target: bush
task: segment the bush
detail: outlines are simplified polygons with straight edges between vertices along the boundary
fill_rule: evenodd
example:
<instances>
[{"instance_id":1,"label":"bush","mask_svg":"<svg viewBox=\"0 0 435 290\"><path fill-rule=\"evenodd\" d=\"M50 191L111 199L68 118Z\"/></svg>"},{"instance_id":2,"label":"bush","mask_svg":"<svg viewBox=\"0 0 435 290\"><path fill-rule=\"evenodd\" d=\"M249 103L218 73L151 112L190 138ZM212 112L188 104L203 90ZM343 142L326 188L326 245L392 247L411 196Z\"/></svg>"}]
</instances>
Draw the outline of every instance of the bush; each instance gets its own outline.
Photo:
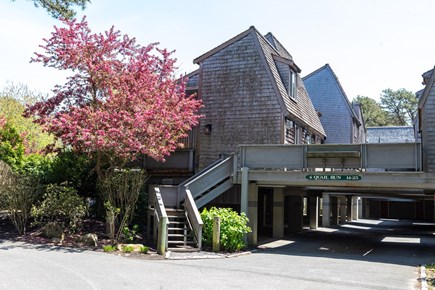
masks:
<instances>
[{"instance_id":1,"label":"bush","mask_svg":"<svg viewBox=\"0 0 435 290\"><path fill-rule=\"evenodd\" d=\"M117 250L117 247L112 245L104 245L103 247L103 251L106 252L113 252Z\"/></svg>"},{"instance_id":2,"label":"bush","mask_svg":"<svg viewBox=\"0 0 435 290\"><path fill-rule=\"evenodd\" d=\"M122 235L123 239L124 242L128 242L130 243L134 241L134 239L139 238L138 233L139 229L139 225L135 224L131 230L128 226L124 226Z\"/></svg>"},{"instance_id":3,"label":"bush","mask_svg":"<svg viewBox=\"0 0 435 290\"><path fill-rule=\"evenodd\" d=\"M48 223L58 223L63 230L74 232L78 229L82 222L88 211L88 206L85 200L77 194L77 191L64 183L60 185L52 184L48 185L43 196L43 201L37 206L32 206L31 214L35 219L36 223L44 226Z\"/></svg>"},{"instance_id":4,"label":"bush","mask_svg":"<svg viewBox=\"0 0 435 290\"><path fill-rule=\"evenodd\" d=\"M132 246L127 245L123 245L122 247L122 251L125 253L130 253L134 251L134 247Z\"/></svg>"},{"instance_id":5,"label":"bush","mask_svg":"<svg viewBox=\"0 0 435 290\"><path fill-rule=\"evenodd\" d=\"M19 176L13 172L11 168L4 162L0 161L0 209L5 209L9 218L10 218L19 235L25 234L27 222L30 215L30 210L36 196L35 192L37 187L37 182L30 177L23 175Z\"/></svg>"},{"instance_id":6,"label":"bush","mask_svg":"<svg viewBox=\"0 0 435 290\"><path fill-rule=\"evenodd\" d=\"M220 241L222 250L231 252L238 251L246 247L246 243L244 241L244 235L252 231L247 224L249 220L244 213L240 215L235 211L230 208L220 208L212 207L210 210L204 209L201 214L202 219L204 224L203 229L203 241L206 246L212 246L213 224L214 217L219 216L221 221L220 228Z\"/></svg>"},{"instance_id":7,"label":"bush","mask_svg":"<svg viewBox=\"0 0 435 290\"><path fill-rule=\"evenodd\" d=\"M119 241L122 236L125 227L129 225L131 222L140 193L147 178L147 174L141 170L123 169L125 170L115 170L107 172L107 174L99 179L98 183L98 187L100 195L104 201L104 205L106 210L106 221L108 225L108 233L112 242Z\"/></svg>"},{"instance_id":8,"label":"bush","mask_svg":"<svg viewBox=\"0 0 435 290\"><path fill-rule=\"evenodd\" d=\"M147 254L149 250L149 247L145 246L142 246L140 249L140 253L145 254Z\"/></svg>"}]
</instances>

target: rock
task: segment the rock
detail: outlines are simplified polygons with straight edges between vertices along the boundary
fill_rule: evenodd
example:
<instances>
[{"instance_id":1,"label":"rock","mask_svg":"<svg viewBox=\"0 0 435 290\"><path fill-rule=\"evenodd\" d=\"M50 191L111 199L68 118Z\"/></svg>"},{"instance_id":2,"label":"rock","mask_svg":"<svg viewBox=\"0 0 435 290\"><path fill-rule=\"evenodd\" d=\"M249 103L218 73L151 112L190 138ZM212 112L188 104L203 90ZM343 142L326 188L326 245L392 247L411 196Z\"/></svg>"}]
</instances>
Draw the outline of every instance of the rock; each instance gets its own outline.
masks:
<instances>
[{"instance_id":1,"label":"rock","mask_svg":"<svg viewBox=\"0 0 435 290\"><path fill-rule=\"evenodd\" d=\"M97 247L98 236L96 234L92 233L89 233L84 235L79 238L79 241L85 245Z\"/></svg>"},{"instance_id":2,"label":"rock","mask_svg":"<svg viewBox=\"0 0 435 290\"><path fill-rule=\"evenodd\" d=\"M61 227L58 223L54 222L50 222L46 224L43 229L43 235L48 238L53 239L59 239L59 241L62 237L63 232Z\"/></svg>"},{"instance_id":3,"label":"rock","mask_svg":"<svg viewBox=\"0 0 435 290\"><path fill-rule=\"evenodd\" d=\"M125 246L130 246L134 248L133 252L140 252L140 250L143 246L143 244L120 244L117 246L119 251L122 251L122 247Z\"/></svg>"}]
</instances>

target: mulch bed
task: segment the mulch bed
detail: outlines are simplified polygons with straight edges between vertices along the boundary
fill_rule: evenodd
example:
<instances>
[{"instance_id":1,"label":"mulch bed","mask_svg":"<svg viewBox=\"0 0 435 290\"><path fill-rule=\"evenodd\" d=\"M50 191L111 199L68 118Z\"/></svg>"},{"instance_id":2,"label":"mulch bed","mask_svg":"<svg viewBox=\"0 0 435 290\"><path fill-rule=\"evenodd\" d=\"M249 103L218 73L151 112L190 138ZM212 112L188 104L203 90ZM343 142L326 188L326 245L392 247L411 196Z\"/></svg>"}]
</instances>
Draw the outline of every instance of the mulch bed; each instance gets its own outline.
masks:
<instances>
[{"instance_id":1,"label":"mulch bed","mask_svg":"<svg viewBox=\"0 0 435 290\"><path fill-rule=\"evenodd\" d=\"M30 244L38 245L55 246L103 252L102 246L112 244L105 231L105 223L101 221L90 219L85 220L81 231L77 233L65 235L63 242L58 239L51 239L41 235L41 231L37 228L29 228L25 235L19 236L10 220L4 214L0 214L0 240L7 240L24 242ZM150 247L149 254L133 253L123 253L118 251L110 253L113 254L129 257L135 257L147 259L151 258L153 259L164 258L160 256L156 257L155 251L153 247ZM93 246L85 245L80 241L80 237L88 233L93 233L98 236L97 247ZM146 240L140 240L135 242L149 246L151 243Z\"/></svg>"}]
</instances>

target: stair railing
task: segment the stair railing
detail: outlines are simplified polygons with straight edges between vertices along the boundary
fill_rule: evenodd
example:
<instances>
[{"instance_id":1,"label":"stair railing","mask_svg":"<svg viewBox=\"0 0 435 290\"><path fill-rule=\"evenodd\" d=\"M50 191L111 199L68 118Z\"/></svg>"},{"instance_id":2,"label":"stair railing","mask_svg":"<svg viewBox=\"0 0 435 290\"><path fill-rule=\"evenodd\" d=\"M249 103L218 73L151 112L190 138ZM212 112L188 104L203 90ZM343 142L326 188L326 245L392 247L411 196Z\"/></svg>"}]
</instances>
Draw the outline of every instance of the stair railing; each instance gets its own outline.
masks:
<instances>
[{"instance_id":1,"label":"stair railing","mask_svg":"<svg viewBox=\"0 0 435 290\"><path fill-rule=\"evenodd\" d=\"M157 236L157 253L164 256L168 248L168 218L164 204L163 199L161 195L159 187L155 187L154 194L154 214L155 218L154 229L155 234L158 227ZM156 235L153 236L156 237Z\"/></svg>"},{"instance_id":2,"label":"stair railing","mask_svg":"<svg viewBox=\"0 0 435 290\"><path fill-rule=\"evenodd\" d=\"M203 222L202 220L199 212L192 195L189 189L184 189L185 195L184 209L187 215L188 221L188 222L192 228L198 245L198 248L201 249L202 243L202 234Z\"/></svg>"}]
</instances>

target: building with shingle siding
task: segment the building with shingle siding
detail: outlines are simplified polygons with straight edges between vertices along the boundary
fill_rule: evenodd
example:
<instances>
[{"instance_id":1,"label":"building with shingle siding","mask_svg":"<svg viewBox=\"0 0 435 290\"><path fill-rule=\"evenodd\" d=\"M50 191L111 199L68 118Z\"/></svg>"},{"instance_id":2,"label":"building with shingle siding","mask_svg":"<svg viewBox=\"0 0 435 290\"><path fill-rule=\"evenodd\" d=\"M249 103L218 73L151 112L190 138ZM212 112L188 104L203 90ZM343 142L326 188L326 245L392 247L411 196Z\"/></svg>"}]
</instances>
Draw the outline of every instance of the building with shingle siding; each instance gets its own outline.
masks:
<instances>
[{"instance_id":1,"label":"building with shingle siding","mask_svg":"<svg viewBox=\"0 0 435 290\"><path fill-rule=\"evenodd\" d=\"M420 132L423 151L422 153L423 161L423 169L427 172L435 172L435 72L434 74L435 69L431 69L423 74L423 84L426 86L419 96L418 109L418 131Z\"/></svg>"},{"instance_id":2,"label":"building with shingle siding","mask_svg":"<svg viewBox=\"0 0 435 290\"><path fill-rule=\"evenodd\" d=\"M414 134L414 126L386 126L384 127L367 127L367 138L366 136L367 143L411 143L416 142Z\"/></svg>"},{"instance_id":3,"label":"building with shingle siding","mask_svg":"<svg viewBox=\"0 0 435 290\"><path fill-rule=\"evenodd\" d=\"M195 59L194 63L199 64L199 70L191 74L187 89L193 92L195 83L197 83L197 95L203 102L203 107L200 113L205 116L200 120L196 151L197 166L200 170L220 157L218 156L236 152L239 144L295 144L322 143L326 136L324 129L312 104L299 74L301 70L295 63L291 55L271 33L263 37L254 26Z\"/></svg>"},{"instance_id":4,"label":"building with shingle siding","mask_svg":"<svg viewBox=\"0 0 435 290\"><path fill-rule=\"evenodd\" d=\"M363 118L361 110L358 104L351 104L337 77L328 63L326 65L309 74L302 79L305 85L307 91L315 108L320 114L320 120L327 134L326 144L333 144L365 143L365 131Z\"/></svg>"}]
</instances>

